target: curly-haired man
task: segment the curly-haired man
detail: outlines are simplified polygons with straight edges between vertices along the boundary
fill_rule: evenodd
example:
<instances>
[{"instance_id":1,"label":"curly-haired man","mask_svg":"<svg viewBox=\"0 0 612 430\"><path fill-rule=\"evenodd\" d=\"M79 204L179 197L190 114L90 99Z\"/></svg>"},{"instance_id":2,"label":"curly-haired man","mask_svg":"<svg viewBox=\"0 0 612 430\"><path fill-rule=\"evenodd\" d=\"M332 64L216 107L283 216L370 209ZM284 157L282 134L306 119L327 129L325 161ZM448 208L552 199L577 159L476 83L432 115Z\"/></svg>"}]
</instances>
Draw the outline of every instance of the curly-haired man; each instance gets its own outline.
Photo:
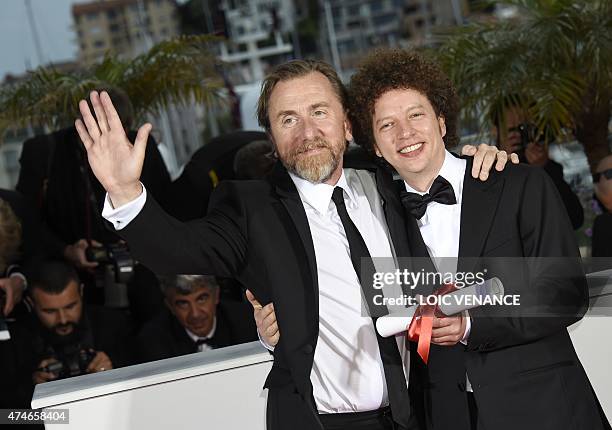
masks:
<instances>
[{"instance_id":1,"label":"curly-haired man","mask_svg":"<svg viewBox=\"0 0 612 430\"><path fill-rule=\"evenodd\" d=\"M444 147L457 142L456 129L459 104L453 85L437 66L416 53L402 50L382 50L368 55L350 81L350 109L356 140L390 164L404 181L394 181L391 174L380 175L377 182L387 206L389 226L406 226L407 246L397 254L431 259L430 267L450 266L448 260L442 261L438 257L453 257L451 271L468 273L489 268L488 277L496 276L502 280L507 291L518 293L525 308L509 309L483 306L452 316L434 317L428 357L418 348L423 361L415 354L413 360L420 364L420 379L428 427L434 429L602 429L603 424L591 386L576 354L566 328L583 316L588 302L587 284L579 263L579 254L568 217L549 177L540 169L524 165L510 165L502 172L492 171L489 181L480 184L468 174L472 161L452 156ZM528 257L536 261L527 271L517 270L513 260L505 257ZM423 285L421 293L431 294ZM525 314L527 308L537 316Z\"/></svg>"}]
</instances>

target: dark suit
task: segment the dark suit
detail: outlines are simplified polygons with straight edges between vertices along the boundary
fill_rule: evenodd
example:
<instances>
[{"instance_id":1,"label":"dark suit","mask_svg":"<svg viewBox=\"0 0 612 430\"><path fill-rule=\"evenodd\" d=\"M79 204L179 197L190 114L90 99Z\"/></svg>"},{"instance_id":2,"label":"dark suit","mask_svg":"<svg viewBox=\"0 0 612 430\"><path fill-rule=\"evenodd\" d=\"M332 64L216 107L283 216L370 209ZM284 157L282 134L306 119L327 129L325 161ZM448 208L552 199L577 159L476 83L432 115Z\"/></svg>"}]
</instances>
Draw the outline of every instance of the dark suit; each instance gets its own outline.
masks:
<instances>
[{"instance_id":1,"label":"dark suit","mask_svg":"<svg viewBox=\"0 0 612 430\"><path fill-rule=\"evenodd\" d=\"M44 357L47 345L41 333L41 326L34 314L28 318L9 325L11 339L0 343L3 364L0 370L0 380L9 382L9 386L0 388L0 400L4 395L9 398L13 407L29 407L33 392L32 374ZM86 327L81 344L85 347L90 347L97 351L103 351L109 356L114 368L130 365L134 363L132 350L129 345L130 338L133 334L131 321L124 312L95 306L88 307L83 307L83 327ZM7 394L6 389L11 389Z\"/></svg>"},{"instance_id":2,"label":"dark suit","mask_svg":"<svg viewBox=\"0 0 612 430\"><path fill-rule=\"evenodd\" d=\"M457 272L473 272L488 269L487 278L497 276L503 281L507 294L521 294L521 304L530 305L530 311L543 316L524 318L525 308L517 307L511 310L484 306L470 311L472 325L467 347L461 344L451 347L432 345L427 368L416 355L413 359L414 370L419 376L429 429L470 429L466 389L466 372L472 385L478 406L479 430L548 429L601 429L602 423L590 384L575 352L566 328L584 315L588 301L588 289L580 264L578 251L570 224L559 196L549 178L542 170L523 165L509 166L502 172L492 172L489 181L481 182L471 177L471 161L468 160L464 182ZM415 218L401 206L397 192L398 186L389 174L381 169L376 180L385 201L389 227L394 239L397 254L401 256L429 257ZM506 257L574 257L561 260L529 260L528 264ZM464 257L483 257L477 260Z\"/></svg>"},{"instance_id":3,"label":"dark suit","mask_svg":"<svg viewBox=\"0 0 612 430\"><path fill-rule=\"evenodd\" d=\"M145 324L138 337L138 353L140 361L145 362L159 360L197 352L197 346L188 335L183 327L166 307L154 319ZM220 348L253 341L258 339L256 328L253 318L251 306L247 303L233 302L228 301L218 303L216 311L216 326L214 335L209 341L209 345L214 348Z\"/></svg>"},{"instance_id":4,"label":"dark suit","mask_svg":"<svg viewBox=\"0 0 612 430\"><path fill-rule=\"evenodd\" d=\"M563 174L563 166L555 161L549 159L543 168L550 177L560 196L574 230L580 229L584 222L584 210L578 197L565 180Z\"/></svg>"},{"instance_id":5,"label":"dark suit","mask_svg":"<svg viewBox=\"0 0 612 430\"><path fill-rule=\"evenodd\" d=\"M106 229L99 214L102 208L105 191L88 167L85 152L74 127L69 127L47 135L36 136L24 142L20 160L21 168L16 190L23 194L33 205L41 211L41 219L51 232L46 232L45 241L53 255L63 258L63 247L87 236L89 228L93 239L103 243L112 243L117 241L116 235ZM150 138L147 145L141 180L157 199L165 203L170 182L170 178L154 140ZM128 132L128 138L133 139L136 132ZM90 184L90 190L85 180L85 174ZM95 200L91 201L87 195L93 195ZM85 172L80 171L81 166L85 167ZM98 206L92 208L93 202Z\"/></svg>"},{"instance_id":6,"label":"dark suit","mask_svg":"<svg viewBox=\"0 0 612 430\"><path fill-rule=\"evenodd\" d=\"M306 214L295 185L279 162L268 180L221 182L212 195L210 210L207 217L187 223L181 223L164 213L153 199L148 198L144 207L137 217L118 233L129 243L136 258L159 273L202 273L235 278L250 289L263 305L273 301L279 327L282 334L274 352L274 364L265 384L269 389L267 422L269 429L313 430L322 428L315 405L310 377L318 335L318 280L314 248ZM402 411L407 417L410 413L410 404Z\"/></svg>"},{"instance_id":7,"label":"dark suit","mask_svg":"<svg viewBox=\"0 0 612 430\"><path fill-rule=\"evenodd\" d=\"M593 224L592 249L592 257L612 257L612 213L608 212L604 212L596 217Z\"/></svg>"}]
</instances>

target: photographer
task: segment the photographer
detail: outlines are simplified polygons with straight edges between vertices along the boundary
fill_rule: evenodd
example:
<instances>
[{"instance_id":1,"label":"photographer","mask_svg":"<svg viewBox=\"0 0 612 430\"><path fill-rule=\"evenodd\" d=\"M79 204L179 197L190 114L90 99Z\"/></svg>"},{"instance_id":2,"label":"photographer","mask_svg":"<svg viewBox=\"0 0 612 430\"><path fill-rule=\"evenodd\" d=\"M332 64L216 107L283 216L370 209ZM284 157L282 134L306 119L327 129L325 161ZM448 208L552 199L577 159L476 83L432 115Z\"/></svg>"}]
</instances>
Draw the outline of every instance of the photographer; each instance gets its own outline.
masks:
<instances>
[{"instance_id":1,"label":"photographer","mask_svg":"<svg viewBox=\"0 0 612 430\"><path fill-rule=\"evenodd\" d=\"M16 189L38 208L44 228L43 239L49 254L56 258L65 259L78 269L86 290L88 302L118 307L128 306L124 286L120 293L123 298L119 300L112 299L120 305L110 303L107 288L111 282L112 295L117 292L117 284L126 284L124 279L109 280L108 268L113 266L113 262L92 260L91 253L100 255L100 248L121 247L118 236L108 229L100 215L104 202L104 190L91 171L84 148L80 142L75 128L71 126L47 135L36 136L24 142L20 160L21 168ZM166 203L170 178L154 139L149 138L146 149L141 180L149 192L162 202ZM150 313L161 307L162 299L157 288L148 281L155 278L143 268L134 269L133 289L130 284L128 295L133 294L129 304L137 318L147 319ZM134 120L134 109L127 95L117 88L109 88L109 94L118 107L118 112L129 136L135 137L136 132L128 131ZM141 275L148 279L140 282ZM123 246L124 255L128 250Z\"/></svg>"},{"instance_id":2,"label":"photographer","mask_svg":"<svg viewBox=\"0 0 612 430\"><path fill-rule=\"evenodd\" d=\"M25 398L32 394L33 385L53 380L102 371L130 364L132 356L126 342L131 334L131 325L129 319L120 311L84 305L80 280L72 267L62 262L47 262L42 265L39 271L31 280L29 288L29 299L33 308L33 315L26 321L20 321L10 326L13 359L16 364L21 394Z\"/></svg>"},{"instance_id":3,"label":"photographer","mask_svg":"<svg viewBox=\"0 0 612 430\"><path fill-rule=\"evenodd\" d=\"M251 308L247 303L219 300L219 286L214 276L194 275L160 276L160 286L164 294L166 307L152 320L144 326L138 337L138 349L141 362L158 360L257 340L256 328L252 316Z\"/></svg>"},{"instance_id":4,"label":"photographer","mask_svg":"<svg viewBox=\"0 0 612 430\"><path fill-rule=\"evenodd\" d=\"M549 158L548 149L544 137L530 121L525 108L517 95L507 99L500 114L493 116L493 130L499 149L518 154L520 161L532 165L542 167L551 178L561 197L574 230L580 228L584 221L584 212L580 200L565 181L563 175L563 166Z\"/></svg>"}]
</instances>

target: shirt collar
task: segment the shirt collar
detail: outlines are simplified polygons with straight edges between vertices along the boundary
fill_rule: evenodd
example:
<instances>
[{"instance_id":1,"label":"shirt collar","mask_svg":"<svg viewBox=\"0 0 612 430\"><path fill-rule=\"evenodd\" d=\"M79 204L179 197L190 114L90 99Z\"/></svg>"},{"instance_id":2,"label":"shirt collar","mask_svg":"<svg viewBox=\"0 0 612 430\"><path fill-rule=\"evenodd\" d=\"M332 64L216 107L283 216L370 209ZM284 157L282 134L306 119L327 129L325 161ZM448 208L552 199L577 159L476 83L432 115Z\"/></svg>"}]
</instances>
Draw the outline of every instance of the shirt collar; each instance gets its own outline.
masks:
<instances>
[{"instance_id":1,"label":"shirt collar","mask_svg":"<svg viewBox=\"0 0 612 430\"><path fill-rule=\"evenodd\" d=\"M185 330L187 334L193 341L193 342L197 342L199 340L204 339L206 340L211 338L214 336L216 329L216 325L217 321L216 320L216 315L213 320L213 324L211 329L208 334L204 337L197 336L197 335L193 333L189 330L185 328Z\"/></svg>"},{"instance_id":2,"label":"shirt collar","mask_svg":"<svg viewBox=\"0 0 612 430\"><path fill-rule=\"evenodd\" d=\"M461 203L461 195L466 165L465 160L456 157L446 150L445 151L445 156L443 164L438 174L448 181L452 186L456 197L457 203ZM423 195L427 192L429 192L429 189L425 192L418 191L411 187L408 183L404 181L405 187L407 191Z\"/></svg>"},{"instance_id":3,"label":"shirt collar","mask_svg":"<svg viewBox=\"0 0 612 430\"><path fill-rule=\"evenodd\" d=\"M354 194L348 184L344 168L341 175L336 185L330 185L322 183L314 184L290 172L289 174L299 192L302 201L310 206L320 214L325 214L329 210L333 191L338 186L343 188L345 194L348 198L349 202L356 203Z\"/></svg>"}]
</instances>

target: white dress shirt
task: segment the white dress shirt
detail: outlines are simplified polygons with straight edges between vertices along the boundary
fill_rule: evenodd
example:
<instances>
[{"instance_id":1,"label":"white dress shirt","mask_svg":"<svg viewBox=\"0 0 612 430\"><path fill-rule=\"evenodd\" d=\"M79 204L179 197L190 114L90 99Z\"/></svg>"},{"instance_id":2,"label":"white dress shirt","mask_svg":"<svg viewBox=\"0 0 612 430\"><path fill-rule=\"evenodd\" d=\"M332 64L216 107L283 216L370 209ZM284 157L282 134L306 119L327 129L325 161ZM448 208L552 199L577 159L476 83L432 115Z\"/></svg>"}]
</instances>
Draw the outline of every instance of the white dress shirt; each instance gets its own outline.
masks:
<instances>
[{"instance_id":1,"label":"white dress shirt","mask_svg":"<svg viewBox=\"0 0 612 430\"><path fill-rule=\"evenodd\" d=\"M388 397L382 362L372 320L364 307L359 280L351 262L349 246L342 224L331 198L334 186L323 184L315 185L291 174L303 203L311 231L316 258L319 293L319 330L312 371L310 376L316 406L320 413L355 412L373 410L388 405ZM362 170L345 169L337 185L343 187L347 210L353 222L359 230L372 257L388 257L374 262L378 271L392 270L396 267L380 197L377 191L373 174ZM138 198L117 209L113 209L109 199L105 199L103 216L118 229L122 228L137 216L144 205L146 198L144 191ZM404 336L397 336L396 340L403 360L405 377L409 372L409 352L404 346Z\"/></svg>"},{"instance_id":2,"label":"white dress shirt","mask_svg":"<svg viewBox=\"0 0 612 430\"><path fill-rule=\"evenodd\" d=\"M459 245L463 184L466 168L466 161L456 157L445 150L445 158L442 166L438 174L448 181L453 189L457 203L453 205L448 205L435 202L428 203L424 216L417 222L422 237L430 256L438 271L445 273L456 273L457 267L457 259L459 252ZM466 312L466 329L461 342L466 344L471 328L471 320ZM422 195L429 191L419 192L405 182L406 191ZM468 388L471 392L471 386L468 380Z\"/></svg>"}]
</instances>

